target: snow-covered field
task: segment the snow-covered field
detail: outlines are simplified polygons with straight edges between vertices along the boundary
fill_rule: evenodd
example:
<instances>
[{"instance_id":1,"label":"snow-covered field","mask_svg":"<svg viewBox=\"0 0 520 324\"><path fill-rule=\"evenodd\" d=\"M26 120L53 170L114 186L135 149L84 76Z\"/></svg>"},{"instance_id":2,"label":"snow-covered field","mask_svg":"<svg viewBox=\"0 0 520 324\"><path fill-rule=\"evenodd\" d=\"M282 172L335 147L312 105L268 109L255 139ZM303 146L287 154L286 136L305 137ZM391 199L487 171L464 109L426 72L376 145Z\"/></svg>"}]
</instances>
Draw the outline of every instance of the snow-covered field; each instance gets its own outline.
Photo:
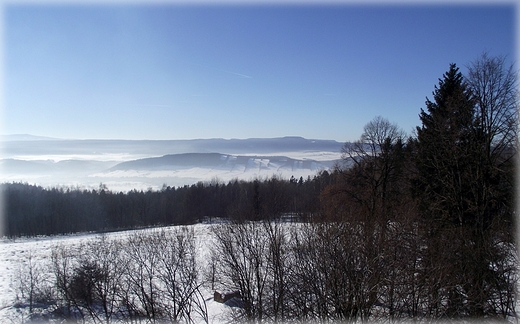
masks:
<instances>
[{"instance_id":1,"label":"snow-covered field","mask_svg":"<svg viewBox=\"0 0 520 324\"><path fill-rule=\"evenodd\" d=\"M12 240L5 239L0 242L0 323L22 323L27 319L29 311L27 305L21 307L19 296L20 271L27 270L27 262L31 261L36 268L41 267L49 278L53 276L49 269L51 258L51 251L53 247L63 245L74 248L86 243L91 242L99 238L99 234L83 234L77 235L34 238L27 238ZM195 235L199 269L202 274L202 269L207 262L211 242L210 227L213 225L205 224L192 225ZM229 306L213 301L213 291L208 287L204 285L202 291L208 310L209 323L218 323L225 322L224 318L226 311L230 311ZM104 234L110 239L119 239L124 240L137 231L153 231L157 229L145 229ZM166 227L166 231L175 229L173 227Z\"/></svg>"}]
</instances>

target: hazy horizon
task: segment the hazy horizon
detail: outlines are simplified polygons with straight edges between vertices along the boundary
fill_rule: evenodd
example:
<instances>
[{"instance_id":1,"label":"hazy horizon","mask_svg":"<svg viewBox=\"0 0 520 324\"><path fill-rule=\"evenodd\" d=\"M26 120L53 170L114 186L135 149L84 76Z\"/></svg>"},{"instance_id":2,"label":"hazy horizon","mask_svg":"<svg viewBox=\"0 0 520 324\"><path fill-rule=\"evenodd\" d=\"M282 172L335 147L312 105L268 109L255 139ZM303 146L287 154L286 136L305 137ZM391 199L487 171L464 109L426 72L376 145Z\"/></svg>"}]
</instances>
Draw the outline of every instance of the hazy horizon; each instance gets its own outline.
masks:
<instances>
[{"instance_id":1,"label":"hazy horizon","mask_svg":"<svg viewBox=\"0 0 520 324\"><path fill-rule=\"evenodd\" d=\"M11 138L15 138L14 140L77 140L81 141L85 140L116 141L183 141L206 140L237 140L260 139L271 139L294 138L298 138L310 140L315 140L334 141L344 143L348 141L338 141L334 139L320 138L307 138L302 136L294 135L290 135L271 137L258 137L238 138L234 137L228 138L219 137L205 138L192 138L178 139L174 138L166 139L151 139L147 138L137 139L109 138L76 138L56 137L42 136L37 134L23 133L17 133L13 134L0 134L0 141L4 140L12 140Z\"/></svg>"}]
</instances>

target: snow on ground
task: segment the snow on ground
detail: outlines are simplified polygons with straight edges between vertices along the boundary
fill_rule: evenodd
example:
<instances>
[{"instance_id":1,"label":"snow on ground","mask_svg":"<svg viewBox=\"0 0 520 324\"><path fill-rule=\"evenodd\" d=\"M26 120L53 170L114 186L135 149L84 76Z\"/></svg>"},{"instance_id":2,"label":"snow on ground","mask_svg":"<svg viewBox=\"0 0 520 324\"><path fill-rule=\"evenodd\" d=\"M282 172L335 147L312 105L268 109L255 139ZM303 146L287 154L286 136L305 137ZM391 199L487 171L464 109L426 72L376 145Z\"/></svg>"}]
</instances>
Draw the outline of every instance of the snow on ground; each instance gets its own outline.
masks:
<instances>
[{"instance_id":1,"label":"snow on ground","mask_svg":"<svg viewBox=\"0 0 520 324\"><path fill-rule=\"evenodd\" d=\"M342 153L338 151L339 152L321 151L288 151L286 152L274 152L262 153L262 155L269 156L283 156L288 157L294 159L302 160L306 160L325 161L338 160L342 158ZM242 155L249 156L256 156L259 154L244 154Z\"/></svg>"},{"instance_id":2,"label":"snow on ground","mask_svg":"<svg viewBox=\"0 0 520 324\"><path fill-rule=\"evenodd\" d=\"M76 235L45 237L12 239L14 240L4 239L0 241L0 323L23 323L26 317L29 309L16 307L17 301L17 292L18 280L21 267L24 267L24 262L31 256L33 263L44 267L50 263L51 253L52 248L64 244L69 247L76 247L91 240L95 240L99 234L82 234ZM200 275L203 276L203 268L209 258L211 239L211 224L199 224L193 225L197 247L198 264L201 264ZM209 323L220 323L224 322L224 316L229 307L223 304L213 301L213 291L203 286L203 292L208 310ZM117 238L124 239L128 237L136 231L148 231L154 229L144 229L110 233L106 234L109 238ZM174 227L166 227L161 229L167 230Z\"/></svg>"}]
</instances>

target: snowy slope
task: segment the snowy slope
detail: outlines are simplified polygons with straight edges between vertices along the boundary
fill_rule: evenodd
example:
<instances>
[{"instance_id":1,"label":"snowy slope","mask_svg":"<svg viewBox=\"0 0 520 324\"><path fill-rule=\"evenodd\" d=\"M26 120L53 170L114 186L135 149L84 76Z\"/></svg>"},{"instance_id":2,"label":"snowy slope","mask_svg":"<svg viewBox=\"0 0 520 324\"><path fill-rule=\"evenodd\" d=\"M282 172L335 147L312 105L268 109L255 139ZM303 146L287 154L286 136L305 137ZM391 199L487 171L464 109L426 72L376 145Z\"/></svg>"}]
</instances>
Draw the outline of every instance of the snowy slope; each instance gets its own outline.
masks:
<instances>
[{"instance_id":1,"label":"snowy slope","mask_svg":"<svg viewBox=\"0 0 520 324\"><path fill-rule=\"evenodd\" d=\"M63 245L70 247L77 247L82 244L97 239L96 233L79 235L33 238L29 239L3 240L0 244L0 323L23 323L27 319L28 311L27 307L21 307L17 298L17 290L21 268L26 270L29 256L34 264L43 269L48 269L51 259L51 249L56 246ZM203 268L207 261L211 244L210 225L206 224L193 225L197 247L198 262ZM229 307L213 301L213 292L207 287L203 287L203 294L207 304L209 319L209 323L222 323L226 312L229 311ZM125 231L106 234L110 239L126 239L136 231ZM50 279L53 274L46 270L46 274ZM136 230L138 231L150 231L151 230ZM173 227L164 229L172 229Z\"/></svg>"}]
</instances>

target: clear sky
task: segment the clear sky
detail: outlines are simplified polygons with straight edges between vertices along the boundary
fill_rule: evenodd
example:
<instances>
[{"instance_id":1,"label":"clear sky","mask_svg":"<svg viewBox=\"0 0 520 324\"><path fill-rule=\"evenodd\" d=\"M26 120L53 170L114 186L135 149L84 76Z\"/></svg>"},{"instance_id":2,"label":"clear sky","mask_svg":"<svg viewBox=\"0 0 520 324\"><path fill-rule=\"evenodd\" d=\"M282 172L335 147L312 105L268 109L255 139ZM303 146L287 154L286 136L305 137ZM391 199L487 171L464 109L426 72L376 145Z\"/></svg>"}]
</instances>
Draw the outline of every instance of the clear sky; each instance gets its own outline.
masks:
<instances>
[{"instance_id":1,"label":"clear sky","mask_svg":"<svg viewBox=\"0 0 520 324\"><path fill-rule=\"evenodd\" d=\"M411 5L403 4L362 6L353 4L319 5L187 5L176 4L136 5L125 4L69 5L8 4L4 8L4 85L3 134L29 134L64 138L145 139L237 138L299 136L314 139L333 139L343 142L358 139L365 124L379 114L398 124L408 133L420 123L418 114L450 63L457 63L465 73L465 66L486 51L491 55L505 55L510 63L515 60L515 8L513 3L497 5Z\"/></svg>"}]
</instances>

